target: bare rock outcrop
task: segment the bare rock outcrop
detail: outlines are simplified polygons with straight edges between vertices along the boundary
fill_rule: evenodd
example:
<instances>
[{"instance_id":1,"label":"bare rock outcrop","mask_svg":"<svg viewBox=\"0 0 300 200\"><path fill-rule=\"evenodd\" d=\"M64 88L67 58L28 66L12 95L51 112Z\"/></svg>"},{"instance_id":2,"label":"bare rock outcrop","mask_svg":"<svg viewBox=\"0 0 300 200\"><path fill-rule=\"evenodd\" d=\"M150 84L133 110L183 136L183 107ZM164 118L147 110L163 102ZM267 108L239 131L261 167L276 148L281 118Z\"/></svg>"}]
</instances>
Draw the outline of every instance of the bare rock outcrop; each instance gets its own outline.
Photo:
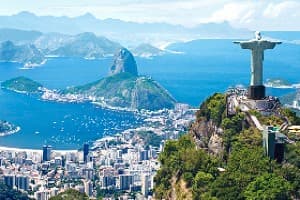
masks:
<instances>
[{"instance_id":1,"label":"bare rock outcrop","mask_svg":"<svg viewBox=\"0 0 300 200\"><path fill-rule=\"evenodd\" d=\"M139 76L138 75L137 65L135 60L134 57L130 51L125 48L121 48L116 54L115 57L114 62L110 69L110 75L113 75L125 72L135 76Z\"/></svg>"}]
</instances>

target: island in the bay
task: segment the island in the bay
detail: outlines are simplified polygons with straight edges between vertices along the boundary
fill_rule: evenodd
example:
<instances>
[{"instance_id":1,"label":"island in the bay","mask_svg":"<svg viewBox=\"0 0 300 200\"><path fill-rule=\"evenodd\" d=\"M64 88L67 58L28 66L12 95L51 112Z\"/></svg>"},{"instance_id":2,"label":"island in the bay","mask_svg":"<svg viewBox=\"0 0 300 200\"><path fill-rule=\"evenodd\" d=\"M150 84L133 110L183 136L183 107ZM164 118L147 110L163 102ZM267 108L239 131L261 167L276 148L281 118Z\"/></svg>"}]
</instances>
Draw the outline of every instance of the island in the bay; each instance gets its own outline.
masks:
<instances>
[{"instance_id":1,"label":"island in the bay","mask_svg":"<svg viewBox=\"0 0 300 200\"><path fill-rule=\"evenodd\" d=\"M41 92L43 88L42 84L39 83L28 78L22 76L20 77L14 78L9 80L2 83L1 82L1 87L6 89L12 91L20 93L26 93L28 94L37 93Z\"/></svg>"},{"instance_id":2,"label":"island in the bay","mask_svg":"<svg viewBox=\"0 0 300 200\"><path fill-rule=\"evenodd\" d=\"M171 109L175 107L176 101L169 92L165 89L157 82L149 77L139 76L136 62L130 51L125 48L121 48L117 52L115 56L114 62L110 69L109 76L88 84L76 87L72 87L62 90L50 90L43 87L40 83L24 77L19 77L8 80L1 84L2 88L17 92L30 94L31 93L40 93L42 99L47 100L70 102L83 102L88 101L106 108L130 110L150 110Z\"/></svg>"},{"instance_id":3,"label":"island in the bay","mask_svg":"<svg viewBox=\"0 0 300 200\"><path fill-rule=\"evenodd\" d=\"M285 80L281 79L267 79L266 83L264 84L266 87L279 88L292 88L293 86L292 84Z\"/></svg>"},{"instance_id":4,"label":"island in the bay","mask_svg":"<svg viewBox=\"0 0 300 200\"><path fill-rule=\"evenodd\" d=\"M7 121L1 120L0 121L0 137L3 136L5 136L13 134L19 131L20 129L20 127L13 124Z\"/></svg>"}]
</instances>

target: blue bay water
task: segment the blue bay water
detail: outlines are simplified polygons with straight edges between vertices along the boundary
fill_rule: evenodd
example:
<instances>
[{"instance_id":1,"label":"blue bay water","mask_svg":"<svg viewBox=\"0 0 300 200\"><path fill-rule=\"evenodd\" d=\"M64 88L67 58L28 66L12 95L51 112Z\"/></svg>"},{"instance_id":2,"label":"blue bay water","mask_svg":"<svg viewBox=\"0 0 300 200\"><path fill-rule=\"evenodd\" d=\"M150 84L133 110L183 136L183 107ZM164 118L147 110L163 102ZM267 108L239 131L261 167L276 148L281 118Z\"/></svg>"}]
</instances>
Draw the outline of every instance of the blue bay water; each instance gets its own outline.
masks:
<instances>
[{"instance_id":1,"label":"blue bay water","mask_svg":"<svg viewBox=\"0 0 300 200\"><path fill-rule=\"evenodd\" d=\"M129 112L120 112L102 109L90 104L71 104L42 101L33 97L2 90L0 90L0 119L4 119L21 126L22 130L13 135L0 138L0 145L13 147L40 148L44 144L50 144L59 149L69 149L80 148L84 142L91 142L108 134L113 134L131 127L135 127L142 123L141 119ZM196 107L207 97L215 92L223 92L230 86L241 84L246 86L249 81L250 67L250 52L241 50L237 48L236 51L220 51L197 49L200 51L188 52L186 54L166 55L149 59L137 58L138 69L140 74L150 76L167 89L180 102L187 103ZM43 66L29 70L20 69L22 65L15 63L0 63L0 80L3 81L20 75L25 76L42 83L46 88L63 88L87 83L105 77L114 58L108 58L100 60L88 60L73 58L56 58L50 60ZM299 57L293 57L284 48L279 50L283 56L279 56L275 50L266 52L265 57L264 79L271 78L282 78L294 83L300 83L300 78L298 74L300 67ZM292 92L292 89L268 89L268 94L279 96Z\"/></svg>"}]
</instances>

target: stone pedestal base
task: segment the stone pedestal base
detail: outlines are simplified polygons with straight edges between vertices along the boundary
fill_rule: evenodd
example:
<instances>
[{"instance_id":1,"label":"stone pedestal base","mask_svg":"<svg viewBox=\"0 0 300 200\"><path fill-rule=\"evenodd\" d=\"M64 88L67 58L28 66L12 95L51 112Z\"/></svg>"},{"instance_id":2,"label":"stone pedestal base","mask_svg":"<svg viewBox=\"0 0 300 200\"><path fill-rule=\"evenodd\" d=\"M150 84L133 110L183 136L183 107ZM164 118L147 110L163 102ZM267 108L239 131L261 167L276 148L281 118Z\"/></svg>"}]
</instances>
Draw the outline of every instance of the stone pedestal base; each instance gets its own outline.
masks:
<instances>
[{"instance_id":1,"label":"stone pedestal base","mask_svg":"<svg viewBox=\"0 0 300 200\"><path fill-rule=\"evenodd\" d=\"M265 96L265 86L261 85L259 86L250 86L248 89L248 97L249 99L258 100L263 99Z\"/></svg>"}]
</instances>

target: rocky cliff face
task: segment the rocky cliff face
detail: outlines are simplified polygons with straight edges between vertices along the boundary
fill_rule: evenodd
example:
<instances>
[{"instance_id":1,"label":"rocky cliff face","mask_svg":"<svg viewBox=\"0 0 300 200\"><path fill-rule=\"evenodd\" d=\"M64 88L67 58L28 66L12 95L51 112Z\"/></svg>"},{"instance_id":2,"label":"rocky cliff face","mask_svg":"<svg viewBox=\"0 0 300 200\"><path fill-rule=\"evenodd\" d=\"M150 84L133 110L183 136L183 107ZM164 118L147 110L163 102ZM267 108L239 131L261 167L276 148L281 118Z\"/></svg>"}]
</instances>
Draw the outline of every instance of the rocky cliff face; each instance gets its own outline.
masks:
<instances>
[{"instance_id":1,"label":"rocky cliff face","mask_svg":"<svg viewBox=\"0 0 300 200\"><path fill-rule=\"evenodd\" d=\"M221 156L222 155L224 150L222 137L221 136L224 132L214 124L211 120L208 121L202 120L193 123L191 127L189 132L193 137L198 148L201 148L206 149L211 153L217 156Z\"/></svg>"},{"instance_id":2,"label":"rocky cliff face","mask_svg":"<svg viewBox=\"0 0 300 200\"><path fill-rule=\"evenodd\" d=\"M138 75L137 66L136 62L131 52L125 48L121 48L116 54L115 57L114 62L110 69L110 75L113 75L118 74L124 72L129 73L132 75L136 76Z\"/></svg>"}]
</instances>

